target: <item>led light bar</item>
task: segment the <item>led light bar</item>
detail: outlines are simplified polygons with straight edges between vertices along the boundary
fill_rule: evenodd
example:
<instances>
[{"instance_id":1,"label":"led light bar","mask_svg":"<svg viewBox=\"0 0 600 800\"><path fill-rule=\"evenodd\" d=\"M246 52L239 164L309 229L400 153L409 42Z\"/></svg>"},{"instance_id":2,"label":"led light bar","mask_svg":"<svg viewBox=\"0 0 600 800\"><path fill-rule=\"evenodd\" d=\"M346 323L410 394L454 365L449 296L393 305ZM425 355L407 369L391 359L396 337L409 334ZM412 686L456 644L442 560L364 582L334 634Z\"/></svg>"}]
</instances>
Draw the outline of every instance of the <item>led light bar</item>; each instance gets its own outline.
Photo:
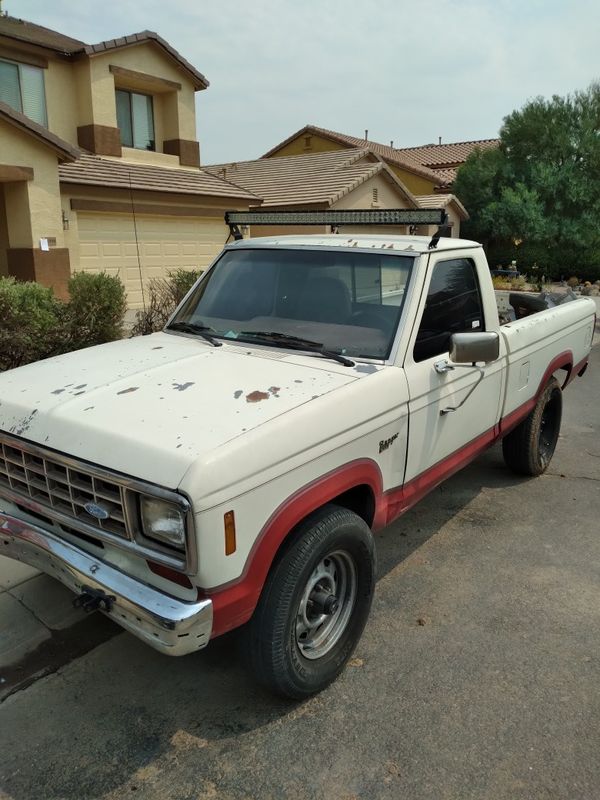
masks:
<instances>
[{"instance_id":1,"label":"led light bar","mask_svg":"<svg viewBox=\"0 0 600 800\"><path fill-rule=\"evenodd\" d=\"M441 225L445 223L447 218L445 209L433 209L331 210L309 211L269 211L225 212L225 223L230 226L249 225L330 225L334 227L344 225Z\"/></svg>"}]
</instances>

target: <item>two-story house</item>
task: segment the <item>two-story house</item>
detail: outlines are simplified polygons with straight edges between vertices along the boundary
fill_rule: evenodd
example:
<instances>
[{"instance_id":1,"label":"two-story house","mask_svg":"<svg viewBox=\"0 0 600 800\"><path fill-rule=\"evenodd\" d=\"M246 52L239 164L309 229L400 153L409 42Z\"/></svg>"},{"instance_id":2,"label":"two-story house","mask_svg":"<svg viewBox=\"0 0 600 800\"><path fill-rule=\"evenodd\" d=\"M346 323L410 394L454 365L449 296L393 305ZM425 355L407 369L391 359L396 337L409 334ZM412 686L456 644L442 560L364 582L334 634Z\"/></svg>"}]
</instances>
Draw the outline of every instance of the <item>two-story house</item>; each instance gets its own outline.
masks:
<instances>
[{"instance_id":1,"label":"two-story house","mask_svg":"<svg viewBox=\"0 0 600 800\"><path fill-rule=\"evenodd\" d=\"M133 307L140 306L147 281L177 267L200 268L206 266L219 251L229 232L223 222L224 210L260 205L260 199L250 192L201 169L199 145L196 134L195 94L209 87L206 78L161 37L149 31L91 45L26 21L6 16L0 18L0 273L52 286L59 296L65 296L68 279L74 270L106 271L121 276Z\"/></svg>"},{"instance_id":2,"label":"two-story house","mask_svg":"<svg viewBox=\"0 0 600 800\"><path fill-rule=\"evenodd\" d=\"M396 177L415 197L419 206L423 208L444 207L447 213L453 236L460 236L460 223L468 218L468 213L460 201L451 191L457 170L474 150L498 147L499 139L476 140L465 142L431 144L412 148L395 148L393 141L387 145L368 139L368 130L363 137L353 136L311 125L307 125L272 147L261 159L286 159L301 156L305 157L345 151L349 156L367 150L382 160ZM230 169L231 180L236 181Z\"/></svg>"},{"instance_id":3,"label":"two-story house","mask_svg":"<svg viewBox=\"0 0 600 800\"><path fill-rule=\"evenodd\" d=\"M251 161L206 165L205 169L216 176L234 183L262 198L261 209L301 210L396 209L444 208L448 218L449 235L459 237L461 221L468 219L468 212L453 194L432 192L438 179L423 168L393 164L376 150L367 145L363 147L317 147L306 152L297 147L284 154L279 153ZM287 226L253 226L251 230L251 237L297 232L322 234L329 231L329 226L325 225L293 230ZM405 226L387 226L387 233L404 235L411 232L421 235L432 235L437 229L436 225ZM381 228L344 226L339 229L342 234L381 233Z\"/></svg>"}]
</instances>

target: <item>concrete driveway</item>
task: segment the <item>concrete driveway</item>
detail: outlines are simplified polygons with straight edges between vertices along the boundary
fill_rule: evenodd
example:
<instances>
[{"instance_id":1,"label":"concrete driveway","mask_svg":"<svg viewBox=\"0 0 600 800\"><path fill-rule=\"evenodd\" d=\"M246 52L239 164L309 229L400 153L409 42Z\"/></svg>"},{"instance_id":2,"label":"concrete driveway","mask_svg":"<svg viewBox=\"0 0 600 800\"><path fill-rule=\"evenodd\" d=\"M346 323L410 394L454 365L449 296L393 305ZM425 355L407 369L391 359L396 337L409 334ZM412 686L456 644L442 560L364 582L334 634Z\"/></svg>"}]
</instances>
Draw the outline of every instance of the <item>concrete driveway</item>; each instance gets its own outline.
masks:
<instances>
[{"instance_id":1,"label":"concrete driveway","mask_svg":"<svg viewBox=\"0 0 600 800\"><path fill-rule=\"evenodd\" d=\"M274 798L485 800L592 799L600 797L600 348L595 348L589 373L566 391L563 434L549 472L539 479L518 479L505 470L497 447L437 490L377 538L380 576L371 620L350 666L339 680L320 696L301 704L284 703L259 690L239 667L233 636L215 642L204 652L177 661L158 655L123 633L6 700L0 706L0 796L4 800L104 800L138 796L150 800Z\"/></svg>"}]
</instances>

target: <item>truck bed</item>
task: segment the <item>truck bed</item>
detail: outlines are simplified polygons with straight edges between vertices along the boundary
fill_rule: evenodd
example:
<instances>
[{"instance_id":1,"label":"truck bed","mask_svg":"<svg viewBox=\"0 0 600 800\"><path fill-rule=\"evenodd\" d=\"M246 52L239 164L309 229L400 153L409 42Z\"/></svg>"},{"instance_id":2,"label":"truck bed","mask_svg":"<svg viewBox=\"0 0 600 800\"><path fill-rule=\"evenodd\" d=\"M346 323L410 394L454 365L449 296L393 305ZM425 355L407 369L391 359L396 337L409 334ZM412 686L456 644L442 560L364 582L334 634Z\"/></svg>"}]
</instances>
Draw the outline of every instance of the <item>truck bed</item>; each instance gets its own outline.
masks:
<instances>
[{"instance_id":1,"label":"truck bed","mask_svg":"<svg viewBox=\"0 0 600 800\"><path fill-rule=\"evenodd\" d=\"M582 369L591 345L593 335L596 307L594 302L588 298L577 298L569 302L532 313L519 319L511 320L500 326L500 334L506 343L507 373L505 400L503 416L510 414L532 398L549 368L556 366L552 371L566 369L565 384ZM585 307L589 313L582 316L582 311Z\"/></svg>"}]
</instances>

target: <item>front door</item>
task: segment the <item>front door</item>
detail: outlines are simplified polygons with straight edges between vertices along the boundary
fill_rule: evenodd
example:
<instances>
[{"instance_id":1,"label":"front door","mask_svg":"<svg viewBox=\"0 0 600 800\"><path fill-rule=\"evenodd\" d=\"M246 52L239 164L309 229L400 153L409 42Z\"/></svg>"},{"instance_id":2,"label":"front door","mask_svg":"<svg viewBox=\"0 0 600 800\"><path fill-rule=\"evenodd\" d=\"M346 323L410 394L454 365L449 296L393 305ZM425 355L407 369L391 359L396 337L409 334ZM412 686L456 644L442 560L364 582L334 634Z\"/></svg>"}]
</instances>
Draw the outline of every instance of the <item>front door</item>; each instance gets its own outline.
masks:
<instances>
[{"instance_id":1,"label":"front door","mask_svg":"<svg viewBox=\"0 0 600 800\"><path fill-rule=\"evenodd\" d=\"M470 258L436 254L430 258L426 280L426 299L421 305L420 317L405 363L409 384L409 445L405 484L421 476L421 482L436 483L481 449L493 438L494 428L499 418L502 387L502 363L500 359L483 367L483 378L478 367L452 365L454 369L439 373L434 365L449 359L450 338L453 333L486 330L486 323L475 262Z\"/></svg>"}]
</instances>

